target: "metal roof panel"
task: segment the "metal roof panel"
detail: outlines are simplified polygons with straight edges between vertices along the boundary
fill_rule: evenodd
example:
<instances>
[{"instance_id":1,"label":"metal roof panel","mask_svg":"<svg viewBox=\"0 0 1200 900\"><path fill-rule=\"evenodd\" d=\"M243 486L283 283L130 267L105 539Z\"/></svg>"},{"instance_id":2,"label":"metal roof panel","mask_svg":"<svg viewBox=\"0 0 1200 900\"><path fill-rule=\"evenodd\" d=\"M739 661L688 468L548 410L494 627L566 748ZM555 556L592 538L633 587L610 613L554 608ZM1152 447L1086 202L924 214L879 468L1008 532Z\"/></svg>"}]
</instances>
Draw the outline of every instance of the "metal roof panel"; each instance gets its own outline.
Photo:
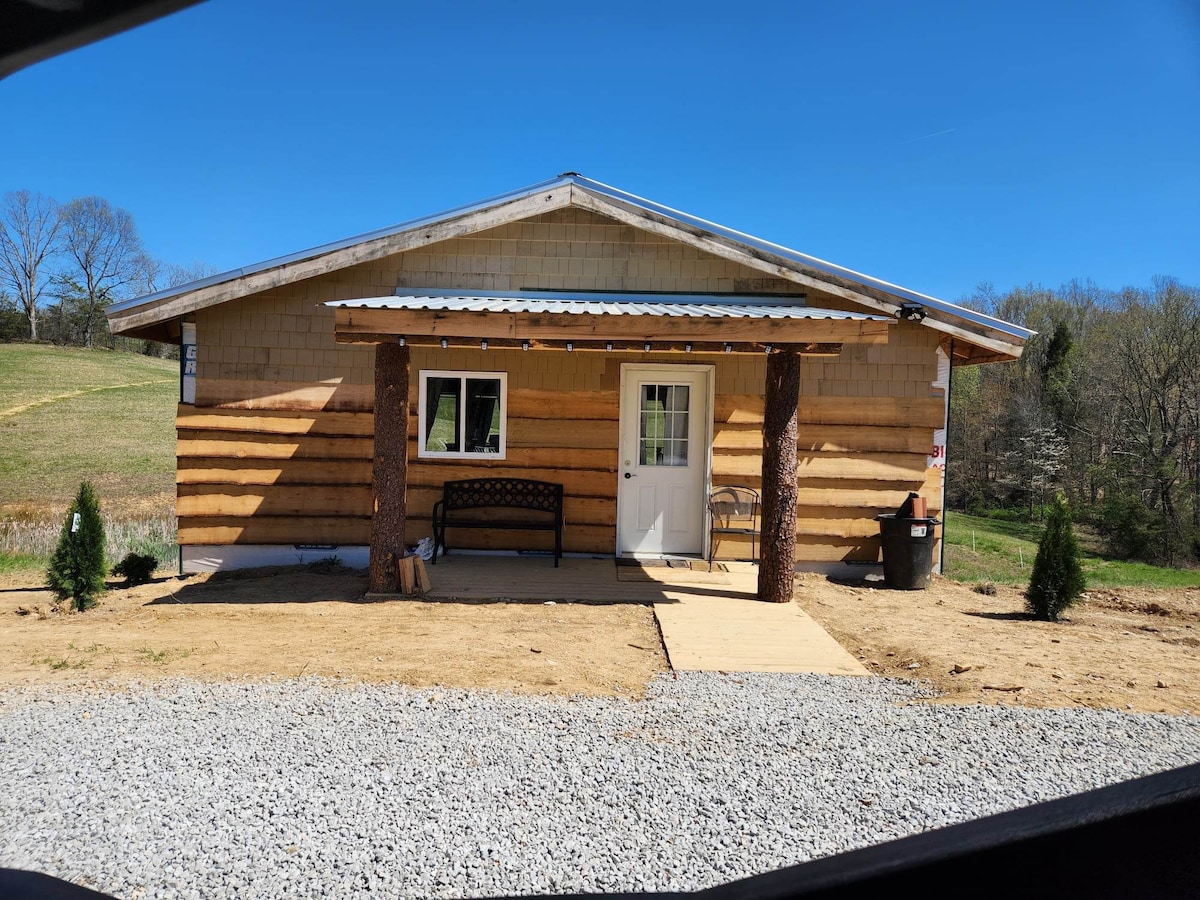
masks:
<instances>
[{"instance_id":1,"label":"metal roof panel","mask_svg":"<svg viewBox=\"0 0 1200 900\"><path fill-rule=\"evenodd\" d=\"M771 298L758 296L693 297L688 295L650 295L552 292L473 292L405 289L403 293L382 297L327 301L324 306L338 308L434 310L464 312L575 314L722 318L827 319L857 321L890 321L890 317L837 310L821 309L794 302L773 302Z\"/></svg>"}]
</instances>

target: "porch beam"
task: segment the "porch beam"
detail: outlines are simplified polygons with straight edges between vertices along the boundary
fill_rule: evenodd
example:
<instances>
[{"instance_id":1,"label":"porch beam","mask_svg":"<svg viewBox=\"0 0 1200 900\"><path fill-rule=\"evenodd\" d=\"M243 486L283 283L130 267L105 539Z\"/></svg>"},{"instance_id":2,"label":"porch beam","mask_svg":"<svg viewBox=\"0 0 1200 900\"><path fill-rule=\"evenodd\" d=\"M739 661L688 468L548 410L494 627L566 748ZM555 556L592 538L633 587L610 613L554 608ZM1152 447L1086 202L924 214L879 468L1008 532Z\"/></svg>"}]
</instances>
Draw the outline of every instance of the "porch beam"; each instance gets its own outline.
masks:
<instances>
[{"instance_id":1,"label":"porch beam","mask_svg":"<svg viewBox=\"0 0 1200 900\"><path fill-rule=\"evenodd\" d=\"M375 353L374 451L372 476L373 514L371 525L369 563L369 590L373 593L395 593L399 591L398 561L405 553L404 540L406 509L410 349L394 340L377 345Z\"/></svg>"},{"instance_id":2,"label":"porch beam","mask_svg":"<svg viewBox=\"0 0 1200 900\"><path fill-rule=\"evenodd\" d=\"M721 341L745 343L844 343L887 344L891 320L753 318L545 313L512 313L360 308L339 307L335 309L335 334L340 342L356 335L393 335L515 340L590 341L620 340L677 342L690 341Z\"/></svg>"},{"instance_id":3,"label":"porch beam","mask_svg":"<svg viewBox=\"0 0 1200 900\"><path fill-rule=\"evenodd\" d=\"M798 417L801 366L800 355L794 347L784 346L769 354L767 359L764 408L762 467L761 549L758 582L758 598L769 602L784 603L792 601L794 579L798 488L796 476L797 465Z\"/></svg>"},{"instance_id":4,"label":"porch beam","mask_svg":"<svg viewBox=\"0 0 1200 900\"><path fill-rule=\"evenodd\" d=\"M636 340L625 339L607 341L573 340L571 350L582 352L645 352L646 342L651 345L649 352L666 352L720 354L762 354L769 345L761 342L740 342ZM403 335L406 345L412 347L440 347L442 339L447 341L447 349L481 349L481 340L487 340L487 349L525 349L567 351L567 341L538 339L518 340L503 338L482 339L470 336L437 337L428 335ZM344 344L374 344L396 342L398 335L377 332L365 333L336 334L336 342ZM804 356L838 356L842 351L844 344L831 342L811 342L792 345Z\"/></svg>"}]
</instances>

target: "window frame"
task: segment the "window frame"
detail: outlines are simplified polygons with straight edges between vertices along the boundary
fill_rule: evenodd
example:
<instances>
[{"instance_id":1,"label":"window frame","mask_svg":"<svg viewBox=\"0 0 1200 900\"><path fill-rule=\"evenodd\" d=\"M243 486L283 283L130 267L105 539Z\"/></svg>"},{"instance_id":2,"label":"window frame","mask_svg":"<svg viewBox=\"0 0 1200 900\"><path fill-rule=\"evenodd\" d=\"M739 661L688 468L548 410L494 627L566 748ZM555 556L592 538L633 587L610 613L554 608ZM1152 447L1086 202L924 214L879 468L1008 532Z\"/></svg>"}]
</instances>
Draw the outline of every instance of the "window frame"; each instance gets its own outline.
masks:
<instances>
[{"instance_id":1,"label":"window frame","mask_svg":"<svg viewBox=\"0 0 1200 900\"><path fill-rule=\"evenodd\" d=\"M458 370L423 370L418 371L418 459L444 459L505 460L507 453L507 372ZM457 379L460 383L460 396L458 429L460 435L466 434L466 381L471 380L498 380L500 413L499 434L499 444L496 452L485 452L464 450L448 451L426 450L426 417L427 385L430 378Z\"/></svg>"}]
</instances>

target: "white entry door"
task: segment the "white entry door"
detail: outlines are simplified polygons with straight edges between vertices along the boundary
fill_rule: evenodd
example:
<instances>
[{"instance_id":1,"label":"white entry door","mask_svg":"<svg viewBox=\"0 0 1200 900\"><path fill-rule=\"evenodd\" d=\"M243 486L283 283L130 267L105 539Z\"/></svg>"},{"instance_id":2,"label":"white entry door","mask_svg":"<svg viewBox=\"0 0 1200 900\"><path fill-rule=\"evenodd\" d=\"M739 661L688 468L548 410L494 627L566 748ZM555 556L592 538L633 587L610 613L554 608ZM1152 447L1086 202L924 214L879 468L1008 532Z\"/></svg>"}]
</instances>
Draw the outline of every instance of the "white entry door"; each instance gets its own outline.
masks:
<instances>
[{"instance_id":1,"label":"white entry door","mask_svg":"<svg viewBox=\"0 0 1200 900\"><path fill-rule=\"evenodd\" d=\"M709 409L710 368L698 366L648 365L623 365L620 407L620 446L617 500L617 531L618 553L632 555L699 554L703 552L711 413Z\"/></svg>"}]
</instances>

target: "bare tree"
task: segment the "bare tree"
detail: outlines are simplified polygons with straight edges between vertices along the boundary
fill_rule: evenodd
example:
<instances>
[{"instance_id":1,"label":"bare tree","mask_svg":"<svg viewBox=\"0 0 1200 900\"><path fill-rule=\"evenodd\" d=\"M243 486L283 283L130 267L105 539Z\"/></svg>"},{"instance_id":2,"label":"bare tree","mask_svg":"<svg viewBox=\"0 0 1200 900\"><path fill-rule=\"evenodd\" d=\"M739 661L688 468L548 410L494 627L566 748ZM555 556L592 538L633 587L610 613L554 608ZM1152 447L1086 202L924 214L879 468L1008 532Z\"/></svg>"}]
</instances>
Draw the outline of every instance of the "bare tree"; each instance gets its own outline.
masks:
<instances>
[{"instance_id":1,"label":"bare tree","mask_svg":"<svg viewBox=\"0 0 1200 900\"><path fill-rule=\"evenodd\" d=\"M186 284L217 274L217 268L205 262L195 262L189 265L184 265L156 260L150 260L147 270L146 292L155 292Z\"/></svg>"},{"instance_id":2,"label":"bare tree","mask_svg":"<svg viewBox=\"0 0 1200 900\"><path fill-rule=\"evenodd\" d=\"M56 252L56 238L60 228L60 208L52 198L25 190L6 192L0 212L0 277L12 287L20 307L28 319L31 339L38 339L37 318L39 300L45 291L45 284L41 276L41 268L49 256Z\"/></svg>"},{"instance_id":3,"label":"bare tree","mask_svg":"<svg viewBox=\"0 0 1200 900\"><path fill-rule=\"evenodd\" d=\"M146 281L147 259L131 215L123 209L115 208L105 199L94 196L73 200L62 209L62 241L64 250L73 261L72 271L66 276L78 285L79 291L71 300L77 308L85 345L91 347L95 329L102 319L104 306L118 299L127 289L142 286Z\"/></svg>"}]
</instances>

